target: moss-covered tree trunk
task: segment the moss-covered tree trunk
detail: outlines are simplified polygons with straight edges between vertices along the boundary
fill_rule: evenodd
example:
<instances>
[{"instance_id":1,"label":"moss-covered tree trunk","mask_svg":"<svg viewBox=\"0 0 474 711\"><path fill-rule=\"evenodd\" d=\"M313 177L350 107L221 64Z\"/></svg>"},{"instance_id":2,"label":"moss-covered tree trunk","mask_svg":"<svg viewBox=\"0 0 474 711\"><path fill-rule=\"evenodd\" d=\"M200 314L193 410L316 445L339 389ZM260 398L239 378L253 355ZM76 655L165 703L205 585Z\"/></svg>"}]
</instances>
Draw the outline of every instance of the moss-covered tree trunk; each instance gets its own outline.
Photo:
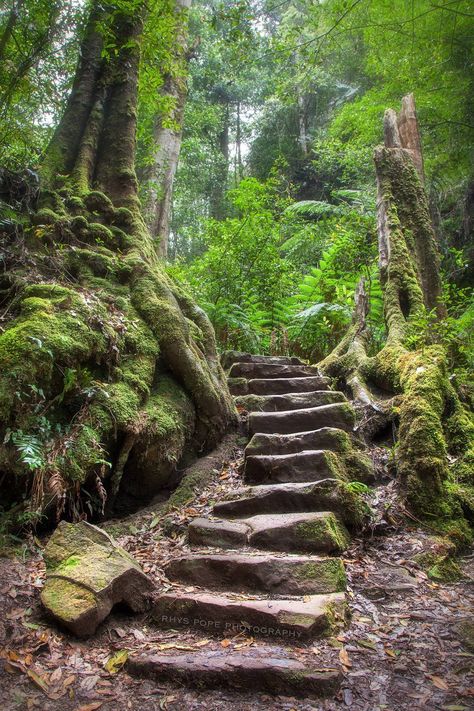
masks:
<instances>
[{"instance_id":1,"label":"moss-covered tree trunk","mask_svg":"<svg viewBox=\"0 0 474 711\"><path fill-rule=\"evenodd\" d=\"M474 525L474 426L472 414L461 402L451 381L445 351L434 331L424 336L420 333L430 318L443 319L445 312L442 302L438 252L422 178L421 148L414 138L418 133L413 97L405 97L400 115L388 110L385 117L385 145L377 148L374 157L377 174L379 259L387 334L385 347L374 358L367 355L366 307L363 286L359 287L353 324L341 343L321 365L325 372L345 382L365 409L361 429L369 439L390 422L397 424L397 442L395 448L395 461L408 503L417 515L432 522L437 529L450 531L461 542L471 538L469 523Z\"/></svg>"},{"instance_id":2,"label":"moss-covered tree trunk","mask_svg":"<svg viewBox=\"0 0 474 711\"><path fill-rule=\"evenodd\" d=\"M181 459L213 446L236 417L216 351L213 329L204 313L166 276L156 257L153 242L141 217L135 172L135 147L137 88L144 3L132 0L117 7L95 3L85 32L73 88L62 119L53 136L42 165L39 209L4 245L8 268L1 279L3 326L0 337L0 477L4 509L14 505L33 516L56 509L57 514L76 518L99 511L114 499L120 487L138 497L148 497L165 484Z\"/></svg>"}]
</instances>

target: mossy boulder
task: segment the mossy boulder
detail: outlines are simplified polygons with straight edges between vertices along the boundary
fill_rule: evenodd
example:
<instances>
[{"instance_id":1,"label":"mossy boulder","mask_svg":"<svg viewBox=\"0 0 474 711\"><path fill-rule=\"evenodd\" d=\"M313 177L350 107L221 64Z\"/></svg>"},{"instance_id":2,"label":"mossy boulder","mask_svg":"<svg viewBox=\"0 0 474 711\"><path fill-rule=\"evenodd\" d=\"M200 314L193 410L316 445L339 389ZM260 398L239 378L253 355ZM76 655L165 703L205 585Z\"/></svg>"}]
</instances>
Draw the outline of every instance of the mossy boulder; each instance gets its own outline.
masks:
<instances>
[{"instance_id":1,"label":"mossy boulder","mask_svg":"<svg viewBox=\"0 0 474 711\"><path fill-rule=\"evenodd\" d=\"M138 612L147 609L154 587L152 582L142 571L138 563L103 530L82 520L76 524L61 522L47 544L44 554L46 565L46 582L41 594L41 602L48 612L62 625L79 637L91 636L117 603L126 603L131 610Z\"/></svg>"}]
</instances>

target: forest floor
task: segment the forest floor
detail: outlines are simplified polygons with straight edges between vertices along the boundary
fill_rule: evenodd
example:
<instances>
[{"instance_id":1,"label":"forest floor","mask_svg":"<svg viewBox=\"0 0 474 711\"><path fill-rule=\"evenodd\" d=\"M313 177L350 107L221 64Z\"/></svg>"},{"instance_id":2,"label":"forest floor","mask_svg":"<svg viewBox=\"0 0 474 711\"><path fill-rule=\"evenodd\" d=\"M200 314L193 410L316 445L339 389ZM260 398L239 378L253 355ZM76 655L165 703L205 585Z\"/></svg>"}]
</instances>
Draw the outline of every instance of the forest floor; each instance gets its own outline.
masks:
<instances>
[{"instance_id":1,"label":"forest floor","mask_svg":"<svg viewBox=\"0 0 474 711\"><path fill-rule=\"evenodd\" d=\"M134 652L212 651L226 649L229 654L244 648L249 655L267 642L241 634L228 638L212 636L201 630L161 630L145 615L132 615L124 610L114 610L93 638L80 642L47 619L38 600L45 572L40 549L46 541L32 538L11 556L0 559L0 704L2 709L68 711L115 711L119 709L162 710L213 710L252 711L260 709L333 711L346 708L356 711L400 711L415 709L457 711L474 710L474 645L461 633L474 608L474 555L460 560L465 578L451 585L432 581L412 558L433 541L427 534L405 520L385 534L354 539L345 559L349 580L349 600L353 618L347 630L332 638L286 649L282 652L319 669L343 669L343 686L335 699L317 700L276 697L252 691L195 690L170 683L158 683L131 677L121 665ZM191 518L208 513L213 503L239 484L239 456L214 473L213 480L191 505L162 519L162 502L118 521L109 521L105 527L141 564L162 592L177 587L165 578L161 566L176 554L187 551L185 531ZM380 508L395 498L395 484L391 482L375 488L374 503Z\"/></svg>"}]
</instances>

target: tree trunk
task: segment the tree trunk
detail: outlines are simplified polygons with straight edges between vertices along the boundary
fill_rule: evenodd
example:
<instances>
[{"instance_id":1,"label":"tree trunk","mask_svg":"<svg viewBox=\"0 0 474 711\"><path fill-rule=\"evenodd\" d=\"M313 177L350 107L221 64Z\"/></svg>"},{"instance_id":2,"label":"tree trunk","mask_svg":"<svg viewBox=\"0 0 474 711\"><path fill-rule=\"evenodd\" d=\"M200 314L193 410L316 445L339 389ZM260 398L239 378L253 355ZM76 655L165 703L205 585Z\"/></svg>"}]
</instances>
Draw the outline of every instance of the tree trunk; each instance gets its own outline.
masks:
<instances>
[{"instance_id":1,"label":"tree trunk","mask_svg":"<svg viewBox=\"0 0 474 711\"><path fill-rule=\"evenodd\" d=\"M230 112L229 101L227 98L223 106L223 116L221 128L219 132L218 141L219 154L216 175L211 189L210 200L210 215L213 219L220 220L225 217L225 196L227 185L229 169L229 132Z\"/></svg>"},{"instance_id":2,"label":"tree trunk","mask_svg":"<svg viewBox=\"0 0 474 711\"><path fill-rule=\"evenodd\" d=\"M163 271L140 212L134 163L135 149L137 89L143 16L137 9L109 12L99 1L92 8L69 101L48 148L42 169L40 207L32 217L33 227L7 244L8 268L0 286L9 295L7 310L10 318L0 336L0 474L5 505L24 498L31 511L40 516L55 503L58 516L81 517L100 512L104 503L104 484L110 496L120 490L139 497L149 497L167 482L184 454L212 447L235 420L235 411L216 352L214 333L206 316ZM115 49L108 57L104 50L103 31Z\"/></svg>"},{"instance_id":3,"label":"tree trunk","mask_svg":"<svg viewBox=\"0 0 474 711\"><path fill-rule=\"evenodd\" d=\"M172 107L167 115L157 115L153 131L155 150L152 164L146 169L144 177L149 186L144 207L145 220L152 235L156 240L158 256L167 257L174 180L177 169L182 140L183 120L187 92L186 71L189 58L188 53L187 12L191 5L191 0L176 0L176 11L178 15L176 44L174 45L175 63L179 70L175 69L173 75L169 74L165 75L161 95L170 98Z\"/></svg>"},{"instance_id":4,"label":"tree trunk","mask_svg":"<svg viewBox=\"0 0 474 711\"><path fill-rule=\"evenodd\" d=\"M413 123L414 108L413 97L404 97L402 116L410 106L410 129L399 133L400 117L390 110L385 115L385 145L377 148L375 154L378 196L377 205L378 219L379 259L387 335L385 347L374 357L367 357L367 328L360 288L354 322L342 342L320 366L324 371L346 383L366 411L359 429L369 439L392 420L398 424L398 442L396 450L396 465L409 504L418 516L428 520L437 530L450 533L459 544L471 539L468 522L474 524L473 494L474 430L472 415L463 406L449 378L445 349L429 335L420 333L427 309L436 309L440 318L444 311L438 300L441 292L436 241L429 219L428 201L420 178L421 157L416 155L413 138L405 139L406 134L418 135L418 129Z\"/></svg>"}]
</instances>

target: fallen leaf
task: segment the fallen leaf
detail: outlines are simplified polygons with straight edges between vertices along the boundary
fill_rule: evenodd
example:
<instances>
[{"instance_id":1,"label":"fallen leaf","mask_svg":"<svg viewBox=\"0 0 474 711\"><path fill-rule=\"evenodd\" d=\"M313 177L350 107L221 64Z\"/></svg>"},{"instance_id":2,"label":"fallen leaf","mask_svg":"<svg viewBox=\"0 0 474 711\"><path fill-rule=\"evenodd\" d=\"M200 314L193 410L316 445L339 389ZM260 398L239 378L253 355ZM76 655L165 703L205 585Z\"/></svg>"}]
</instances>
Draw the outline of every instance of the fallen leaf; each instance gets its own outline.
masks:
<instances>
[{"instance_id":1,"label":"fallen leaf","mask_svg":"<svg viewBox=\"0 0 474 711\"><path fill-rule=\"evenodd\" d=\"M345 667L350 668L352 667L352 663L350 660L348 653L345 648L342 648L339 652L339 658L341 662Z\"/></svg>"},{"instance_id":2,"label":"fallen leaf","mask_svg":"<svg viewBox=\"0 0 474 711\"><path fill-rule=\"evenodd\" d=\"M360 640L356 640L356 643L361 646L367 648L371 649L376 651L377 648L375 642L374 642L370 640L358 639Z\"/></svg>"},{"instance_id":3,"label":"fallen leaf","mask_svg":"<svg viewBox=\"0 0 474 711\"><path fill-rule=\"evenodd\" d=\"M209 644L210 640L208 639L204 639L206 640L201 640L195 643L194 647L202 647L208 644Z\"/></svg>"},{"instance_id":4,"label":"fallen leaf","mask_svg":"<svg viewBox=\"0 0 474 711\"><path fill-rule=\"evenodd\" d=\"M100 708L103 704L103 702L101 701L97 701L79 706L75 711L95 711Z\"/></svg>"},{"instance_id":5,"label":"fallen leaf","mask_svg":"<svg viewBox=\"0 0 474 711\"><path fill-rule=\"evenodd\" d=\"M62 669L58 666L52 673L50 677L50 682L54 683L60 680L62 676Z\"/></svg>"},{"instance_id":6,"label":"fallen leaf","mask_svg":"<svg viewBox=\"0 0 474 711\"><path fill-rule=\"evenodd\" d=\"M442 690L447 691L449 690L449 686L445 680L438 676L430 675L429 677L432 682L437 688Z\"/></svg>"},{"instance_id":7,"label":"fallen leaf","mask_svg":"<svg viewBox=\"0 0 474 711\"><path fill-rule=\"evenodd\" d=\"M108 659L104 666L109 673L114 674L118 672L124 665L128 658L128 650L120 650L117 652Z\"/></svg>"},{"instance_id":8,"label":"fallen leaf","mask_svg":"<svg viewBox=\"0 0 474 711\"><path fill-rule=\"evenodd\" d=\"M187 645L182 645L174 643L168 643L164 644L158 645L158 649L161 651L169 649L175 649L183 651L191 651L195 648L194 647Z\"/></svg>"},{"instance_id":9,"label":"fallen leaf","mask_svg":"<svg viewBox=\"0 0 474 711\"><path fill-rule=\"evenodd\" d=\"M227 648L231 643L231 640L227 639L223 639L220 644L223 648Z\"/></svg>"}]
</instances>

